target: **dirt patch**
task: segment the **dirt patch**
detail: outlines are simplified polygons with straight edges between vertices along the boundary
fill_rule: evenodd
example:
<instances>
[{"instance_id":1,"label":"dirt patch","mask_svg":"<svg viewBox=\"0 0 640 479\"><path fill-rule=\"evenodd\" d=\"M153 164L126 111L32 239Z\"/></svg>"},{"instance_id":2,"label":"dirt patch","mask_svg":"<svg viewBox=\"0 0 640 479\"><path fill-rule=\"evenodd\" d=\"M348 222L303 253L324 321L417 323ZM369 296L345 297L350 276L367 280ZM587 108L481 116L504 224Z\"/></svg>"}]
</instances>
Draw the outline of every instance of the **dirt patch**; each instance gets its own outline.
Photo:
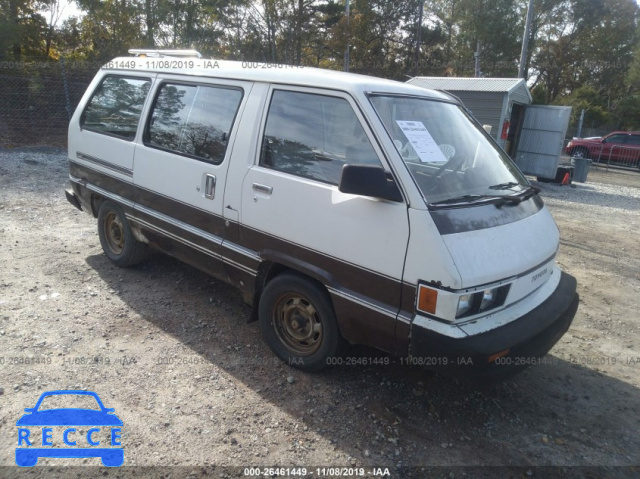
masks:
<instances>
[{"instance_id":1,"label":"dirt patch","mask_svg":"<svg viewBox=\"0 0 640 479\"><path fill-rule=\"evenodd\" d=\"M156 255L137 268L119 270L102 254L94 220L66 202L67 170L65 153L27 150L0 153L0 358L0 466L0 475L12 476L17 436L16 420L47 390L82 389L94 391L122 419L125 466L163 466L136 473L170 477L215 475L244 477L244 466L304 467L320 478L317 467L360 467L371 476L374 467L388 468L392 477L537 477L581 475L596 465L602 477L632 477L634 470L624 466L640 465L640 352L639 278L640 173L595 172L575 188L542 183L543 195L561 230L560 265L578 279L581 304L573 326L544 362L501 384L479 389L390 361L388 366L341 366L315 374L304 374L277 361L262 341L257 323L245 324L250 312L237 291L168 257ZM65 466L100 465L100 459L44 459L33 471L47 470L49 477L87 470ZM350 358L387 357L366 348L353 348ZM475 466L494 466L502 469L468 469ZM537 469L544 465L565 469Z\"/></svg>"}]
</instances>

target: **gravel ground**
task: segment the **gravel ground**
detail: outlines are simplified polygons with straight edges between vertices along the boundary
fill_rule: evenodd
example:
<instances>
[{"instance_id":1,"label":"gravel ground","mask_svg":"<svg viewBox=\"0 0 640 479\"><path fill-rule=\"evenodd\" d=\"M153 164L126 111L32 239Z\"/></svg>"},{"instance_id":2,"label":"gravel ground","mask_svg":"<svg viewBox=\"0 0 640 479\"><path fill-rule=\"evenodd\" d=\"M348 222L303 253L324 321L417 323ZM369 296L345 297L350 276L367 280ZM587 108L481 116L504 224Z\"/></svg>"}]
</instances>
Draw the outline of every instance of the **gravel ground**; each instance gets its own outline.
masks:
<instances>
[{"instance_id":1,"label":"gravel ground","mask_svg":"<svg viewBox=\"0 0 640 479\"><path fill-rule=\"evenodd\" d=\"M304 374L277 361L261 340L257 323L245 324L250 311L235 290L170 258L157 254L138 267L124 270L114 267L101 252L94 219L68 205L62 190L67 186L66 153L50 149L0 150L0 452L0 476L59 477L77 476L246 477L244 466L306 467L309 477L357 477L318 474L317 467L356 467L372 478L375 467L388 468L390 477L637 477L640 460L640 376L639 275L640 173L592 170L587 183L572 188L541 182L542 194L561 230L559 265L578 278L581 305L571 329L542 363L501 384L477 388L404 365L366 348L352 348L348 357L388 360L389 366L339 366L317 374ZM17 432L15 422L44 390L81 389L96 391L123 421L125 468L114 470L70 466L100 466L99 459L42 459L36 468L18 471L13 466Z\"/></svg>"}]
</instances>

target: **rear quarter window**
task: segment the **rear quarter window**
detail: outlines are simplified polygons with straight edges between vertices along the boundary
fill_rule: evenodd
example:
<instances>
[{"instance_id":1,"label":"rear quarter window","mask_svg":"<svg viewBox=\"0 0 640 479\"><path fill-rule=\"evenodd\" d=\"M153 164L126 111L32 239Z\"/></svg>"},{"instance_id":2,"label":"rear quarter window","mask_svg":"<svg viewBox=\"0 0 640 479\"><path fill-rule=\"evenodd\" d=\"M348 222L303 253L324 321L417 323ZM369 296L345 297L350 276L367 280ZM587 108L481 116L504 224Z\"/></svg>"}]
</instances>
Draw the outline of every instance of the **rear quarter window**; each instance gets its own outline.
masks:
<instances>
[{"instance_id":1,"label":"rear quarter window","mask_svg":"<svg viewBox=\"0 0 640 479\"><path fill-rule=\"evenodd\" d=\"M105 77L96 89L82 114L80 121L80 128L129 140L133 140L136 134L142 109L151 85L150 79L142 78L123 77L114 75Z\"/></svg>"}]
</instances>

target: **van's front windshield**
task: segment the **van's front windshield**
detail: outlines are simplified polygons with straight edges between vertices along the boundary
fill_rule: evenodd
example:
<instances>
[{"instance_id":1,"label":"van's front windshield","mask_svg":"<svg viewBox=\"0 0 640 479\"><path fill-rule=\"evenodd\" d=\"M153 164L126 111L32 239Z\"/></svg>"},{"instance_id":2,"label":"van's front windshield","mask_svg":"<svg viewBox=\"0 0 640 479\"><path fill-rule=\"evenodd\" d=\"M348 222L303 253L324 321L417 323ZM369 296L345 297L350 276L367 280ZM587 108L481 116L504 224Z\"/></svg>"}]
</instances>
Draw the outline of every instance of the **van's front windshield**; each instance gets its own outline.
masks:
<instances>
[{"instance_id":1,"label":"van's front windshield","mask_svg":"<svg viewBox=\"0 0 640 479\"><path fill-rule=\"evenodd\" d=\"M423 98L372 94L369 98L402 158L407 166L427 203L434 207L461 207L482 202L520 202L534 193L528 182L506 154L499 150L490 140L485 132L458 106L451 103Z\"/></svg>"}]
</instances>

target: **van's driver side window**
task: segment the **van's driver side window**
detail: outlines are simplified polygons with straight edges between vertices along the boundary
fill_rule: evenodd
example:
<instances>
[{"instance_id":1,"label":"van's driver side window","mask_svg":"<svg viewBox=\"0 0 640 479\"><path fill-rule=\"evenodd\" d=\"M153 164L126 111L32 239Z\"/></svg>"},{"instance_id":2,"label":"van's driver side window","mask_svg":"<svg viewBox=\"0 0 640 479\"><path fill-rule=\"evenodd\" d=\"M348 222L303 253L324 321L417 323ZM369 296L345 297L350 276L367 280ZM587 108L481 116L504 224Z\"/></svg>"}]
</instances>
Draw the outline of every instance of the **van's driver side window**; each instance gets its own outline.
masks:
<instances>
[{"instance_id":1,"label":"van's driver side window","mask_svg":"<svg viewBox=\"0 0 640 479\"><path fill-rule=\"evenodd\" d=\"M272 94L262 145L260 162L262 166L335 185L339 183L343 164L367 164L381 166L377 155L368 139L362 126L348 101L342 98L298 92L277 90Z\"/></svg>"}]
</instances>

